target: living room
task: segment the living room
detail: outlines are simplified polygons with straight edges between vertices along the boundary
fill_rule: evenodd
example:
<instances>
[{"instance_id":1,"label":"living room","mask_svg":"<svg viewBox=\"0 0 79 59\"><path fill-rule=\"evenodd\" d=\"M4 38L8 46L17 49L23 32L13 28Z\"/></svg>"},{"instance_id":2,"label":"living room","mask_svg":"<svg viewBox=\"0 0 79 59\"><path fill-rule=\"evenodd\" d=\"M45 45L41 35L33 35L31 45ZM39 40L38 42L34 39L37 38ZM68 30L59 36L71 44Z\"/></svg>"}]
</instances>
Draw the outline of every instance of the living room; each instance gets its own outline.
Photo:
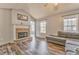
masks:
<instances>
[{"instance_id":1,"label":"living room","mask_svg":"<svg viewBox=\"0 0 79 59\"><path fill-rule=\"evenodd\" d=\"M79 18L78 20L79 16L79 3L28 3L30 4L24 3L3 3L1 4L0 2L0 55L78 55L79 53L79 40L78 42L79 36Z\"/></svg>"}]
</instances>

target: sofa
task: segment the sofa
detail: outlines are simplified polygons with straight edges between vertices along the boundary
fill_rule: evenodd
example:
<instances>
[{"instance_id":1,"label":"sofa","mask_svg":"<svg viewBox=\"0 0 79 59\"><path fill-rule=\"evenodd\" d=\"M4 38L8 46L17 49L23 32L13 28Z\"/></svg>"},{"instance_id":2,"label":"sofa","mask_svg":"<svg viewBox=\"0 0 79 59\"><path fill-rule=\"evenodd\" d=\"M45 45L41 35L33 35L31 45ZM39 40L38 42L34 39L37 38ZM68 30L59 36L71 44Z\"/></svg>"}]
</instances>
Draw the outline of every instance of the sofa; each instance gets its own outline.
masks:
<instances>
[{"instance_id":1,"label":"sofa","mask_svg":"<svg viewBox=\"0 0 79 59\"><path fill-rule=\"evenodd\" d=\"M79 39L79 33L68 32L58 31L57 35L50 35L46 36L47 42L49 42L61 45L65 46L66 40L71 39Z\"/></svg>"},{"instance_id":2,"label":"sofa","mask_svg":"<svg viewBox=\"0 0 79 59\"><path fill-rule=\"evenodd\" d=\"M79 33L74 32L76 33L73 32L66 32L58 31L58 35L56 36L66 38L76 39L79 39Z\"/></svg>"}]
</instances>

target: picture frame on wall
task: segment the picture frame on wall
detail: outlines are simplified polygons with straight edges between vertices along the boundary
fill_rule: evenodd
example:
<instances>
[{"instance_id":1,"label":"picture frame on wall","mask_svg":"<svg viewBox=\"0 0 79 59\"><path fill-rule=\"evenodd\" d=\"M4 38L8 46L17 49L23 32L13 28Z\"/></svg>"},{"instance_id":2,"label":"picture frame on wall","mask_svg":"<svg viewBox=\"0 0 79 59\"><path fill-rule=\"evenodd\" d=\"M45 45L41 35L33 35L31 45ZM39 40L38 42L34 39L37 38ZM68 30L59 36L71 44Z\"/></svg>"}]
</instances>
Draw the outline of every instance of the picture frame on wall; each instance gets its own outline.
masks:
<instances>
[{"instance_id":1,"label":"picture frame on wall","mask_svg":"<svg viewBox=\"0 0 79 59\"><path fill-rule=\"evenodd\" d=\"M17 13L17 19L20 20L24 21L28 21L28 16Z\"/></svg>"}]
</instances>

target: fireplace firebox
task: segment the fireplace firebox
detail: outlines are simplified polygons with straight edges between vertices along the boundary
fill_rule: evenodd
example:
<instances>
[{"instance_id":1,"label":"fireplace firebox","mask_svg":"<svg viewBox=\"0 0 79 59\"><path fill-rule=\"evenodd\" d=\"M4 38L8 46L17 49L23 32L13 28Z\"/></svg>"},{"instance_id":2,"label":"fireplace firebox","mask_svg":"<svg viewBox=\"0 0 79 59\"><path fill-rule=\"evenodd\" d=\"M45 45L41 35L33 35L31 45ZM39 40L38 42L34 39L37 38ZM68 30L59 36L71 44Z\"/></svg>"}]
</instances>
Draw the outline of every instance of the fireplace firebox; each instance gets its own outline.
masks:
<instances>
[{"instance_id":1,"label":"fireplace firebox","mask_svg":"<svg viewBox=\"0 0 79 59\"><path fill-rule=\"evenodd\" d=\"M23 37L28 37L28 32L18 32L18 39L25 38Z\"/></svg>"},{"instance_id":2,"label":"fireplace firebox","mask_svg":"<svg viewBox=\"0 0 79 59\"><path fill-rule=\"evenodd\" d=\"M27 28L16 28L16 39L20 39L25 38L29 36L29 29Z\"/></svg>"}]
</instances>

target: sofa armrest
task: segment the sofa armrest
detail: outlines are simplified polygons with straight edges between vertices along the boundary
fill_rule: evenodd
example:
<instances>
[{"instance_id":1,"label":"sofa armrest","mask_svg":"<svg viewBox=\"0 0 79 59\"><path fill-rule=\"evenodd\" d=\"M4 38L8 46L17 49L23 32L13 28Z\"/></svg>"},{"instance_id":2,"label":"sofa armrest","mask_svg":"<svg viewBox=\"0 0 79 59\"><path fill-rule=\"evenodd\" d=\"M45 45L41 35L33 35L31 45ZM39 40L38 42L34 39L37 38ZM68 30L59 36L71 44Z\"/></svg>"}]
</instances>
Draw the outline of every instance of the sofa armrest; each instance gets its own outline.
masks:
<instances>
[{"instance_id":1,"label":"sofa armrest","mask_svg":"<svg viewBox=\"0 0 79 59\"><path fill-rule=\"evenodd\" d=\"M64 38L52 36L48 36L47 38L46 36L47 42L57 43L56 44L64 45L65 46L66 39Z\"/></svg>"}]
</instances>

